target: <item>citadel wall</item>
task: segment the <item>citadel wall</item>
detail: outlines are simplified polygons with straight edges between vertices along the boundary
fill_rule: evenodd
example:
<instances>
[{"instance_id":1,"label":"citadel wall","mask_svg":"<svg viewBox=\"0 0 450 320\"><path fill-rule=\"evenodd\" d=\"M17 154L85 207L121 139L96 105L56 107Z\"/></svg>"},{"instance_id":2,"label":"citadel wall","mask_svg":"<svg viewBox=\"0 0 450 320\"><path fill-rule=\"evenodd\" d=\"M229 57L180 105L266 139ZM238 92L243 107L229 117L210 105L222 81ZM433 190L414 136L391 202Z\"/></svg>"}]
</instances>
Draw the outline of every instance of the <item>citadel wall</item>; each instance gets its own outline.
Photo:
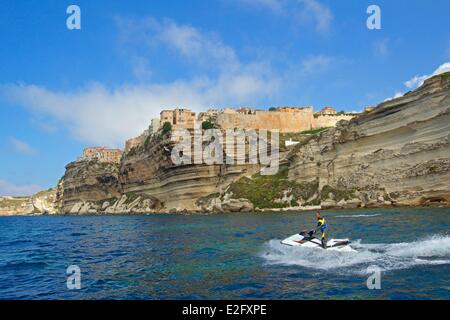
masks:
<instances>
[{"instance_id":1,"label":"citadel wall","mask_svg":"<svg viewBox=\"0 0 450 320\"><path fill-rule=\"evenodd\" d=\"M281 132L299 132L307 130L311 130L314 122L313 108L305 108L303 109L299 109L295 112L271 111L257 111L253 114L233 113L220 113L217 118L217 124L223 129L233 129L237 128L248 129L260 129L275 130L277 129Z\"/></svg>"},{"instance_id":2,"label":"citadel wall","mask_svg":"<svg viewBox=\"0 0 450 320\"><path fill-rule=\"evenodd\" d=\"M335 127L338 121L344 120L348 121L352 119L357 115L355 114L315 114L313 121L313 128L322 128Z\"/></svg>"}]
</instances>

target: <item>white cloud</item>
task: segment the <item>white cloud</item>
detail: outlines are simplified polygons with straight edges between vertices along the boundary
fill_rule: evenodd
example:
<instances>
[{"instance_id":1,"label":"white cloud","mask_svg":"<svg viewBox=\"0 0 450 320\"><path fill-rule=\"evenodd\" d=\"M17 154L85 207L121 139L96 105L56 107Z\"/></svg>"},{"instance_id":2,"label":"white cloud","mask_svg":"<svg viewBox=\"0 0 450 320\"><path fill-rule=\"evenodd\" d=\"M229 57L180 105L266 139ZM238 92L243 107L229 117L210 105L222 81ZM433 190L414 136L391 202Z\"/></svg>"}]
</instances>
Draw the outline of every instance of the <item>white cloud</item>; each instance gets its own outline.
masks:
<instances>
[{"instance_id":1,"label":"white cloud","mask_svg":"<svg viewBox=\"0 0 450 320\"><path fill-rule=\"evenodd\" d=\"M198 62L199 60L203 63L207 62L210 66L214 62L220 62L221 65L232 66L238 63L236 55L233 49L227 46L217 37L211 34L206 34L189 25L179 25L172 21L167 20L163 23L158 25L159 33L158 38L169 46L173 48L183 55Z\"/></svg>"},{"instance_id":2,"label":"white cloud","mask_svg":"<svg viewBox=\"0 0 450 320\"><path fill-rule=\"evenodd\" d=\"M247 63L241 63L233 49L223 44L221 40L214 36L189 26L178 25L170 20L159 22L153 19L148 19L144 22L128 23L122 32L140 33L146 37L149 47L156 44L150 40L157 39L158 43L173 50L181 56L192 59L191 63L203 63L208 71L203 75L166 83L153 82L142 84L128 84L110 90L100 83L94 83L73 91L56 91L38 85L14 84L0 86L0 96L15 104L29 109L37 114L49 116L52 120L65 125L76 139L88 144L122 147L125 140L141 133L149 124L152 118L158 117L162 108L187 107L195 111L203 110L209 107L242 104L253 104L276 93L280 82L280 77L272 72L269 64L262 61ZM215 76L208 73L211 68L217 68ZM139 36L136 40L143 40ZM126 38L126 34L121 35Z\"/></svg>"},{"instance_id":3,"label":"white cloud","mask_svg":"<svg viewBox=\"0 0 450 320\"><path fill-rule=\"evenodd\" d=\"M254 7L258 7L266 9L275 14L290 18L291 21L301 22L301 23L305 22L313 24L317 32L321 33L325 33L329 30L334 19L334 16L331 9L317 0L235 0L236 3Z\"/></svg>"},{"instance_id":4,"label":"white cloud","mask_svg":"<svg viewBox=\"0 0 450 320\"><path fill-rule=\"evenodd\" d=\"M149 64L148 60L143 57L135 56L134 55L131 59L131 66L133 74L136 78L141 79L145 79L150 77L152 73Z\"/></svg>"},{"instance_id":5,"label":"white cloud","mask_svg":"<svg viewBox=\"0 0 450 320\"><path fill-rule=\"evenodd\" d=\"M31 195L42 190L42 187L38 185L33 184L29 185L19 185L11 183L8 182L4 180L0 180L0 195L5 196L26 196Z\"/></svg>"},{"instance_id":6,"label":"white cloud","mask_svg":"<svg viewBox=\"0 0 450 320\"><path fill-rule=\"evenodd\" d=\"M316 0L300 0L298 1L304 5L304 9L302 13L302 18L306 19L310 18L314 21L315 25L317 31L322 32L326 32L330 27L334 17L330 9Z\"/></svg>"},{"instance_id":7,"label":"white cloud","mask_svg":"<svg viewBox=\"0 0 450 320\"><path fill-rule=\"evenodd\" d=\"M438 67L431 75L424 75L420 76L416 75L411 79L405 82L404 85L410 89L414 89L420 87L424 82L424 81L433 76L444 73L450 71L450 62L446 62Z\"/></svg>"},{"instance_id":8,"label":"white cloud","mask_svg":"<svg viewBox=\"0 0 450 320\"><path fill-rule=\"evenodd\" d=\"M436 75L448 72L450 72L450 62L445 62L447 63L442 64L439 68L434 71L433 76Z\"/></svg>"},{"instance_id":9,"label":"white cloud","mask_svg":"<svg viewBox=\"0 0 450 320\"><path fill-rule=\"evenodd\" d=\"M14 137L10 137L9 140L9 142L12 146L16 152L27 155L32 155L36 154L36 150L28 144L25 142L18 139Z\"/></svg>"},{"instance_id":10,"label":"white cloud","mask_svg":"<svg viewBox=\"0 0 450 320\"><path fill-rule=\"evenodd\" d=\"M266 9L268 9L275 13L280 13L283 9L283 2L285 1L279 0L238 0L236 1L242 4L249 5L257 7L262 7Z\"/></svg>"},{"instance_id":11,"label":"white cloud","mask_svg":"<svg viewBox=\"0 0 450 320\"><path fill-rule=\"evenodd\" d=\"M217 35L211 32L204 32L190 25L181 25L169 19L165 19L160 21L150 17L144 19L136 20L121 18L116 19L119 29L119 40L124 47L137 45L152 50L159 48L163 46L183 58L188 62L196 65L214 69L233 68L239 67L239 60L233 48L226 45L223 42Z\"/></svg>"},{"instance_id":12,"label":"white cloud","mask_svg":"<svg viewBox=\"0 0 450 320\"><path fill-rule=\"evenodd\" d=\"M385 99L384 102L385 102L398 98L402 97L405 94L402 92L398 91L393 95L395 96Z\"/></svg>"},{"instance_id":13,"label":"white cloud","mask_svg":"<svg viewBox=\"0 0 450 320\"><path fill-rule=\"evenodd\" d=\"M394 98L398 98L403 96L405 94L402 92L396 92L394 96Z\"/></svg>"},{"instance_id":14,"label":"white cloud","mask_svg":"<svg viewBox=\"0 0 450 320\"><path fill-rule=\"evenodd\" d=\"M411 89L417 88L418 87L422 85L424 81L429 77L425 75L426 76L416 76L409 80L404 83L405 86Z\"/></svg>"},{"instance_id":15,"label":"white cloud","mask_svg":"<svg viewBox=\"0 0 450 320\"><path fill-rule=\"evenodd\" d=\"M306 58L302 61L302 65L303 69L306 73L319 73L324 71L330 66L333 61L333 58L323 55L318 55L316 56L311 56Z\"/></svg>"},{"instance_id":16,"label":"white cloud","mask_svg":"<svg viewBox=\"0 0 450 320\"><path fill-rule=\"evenodd\" d=\"M30 122L33 126L42 131L48 134L55 134L58 130L58 129L57 125L53 123L44 117L37 115L35 116L30 118Z\"/></svg>"},{"instance_id":17,"label":"white cloud","mask_svg":"<svg viewBox=\"0 0 450 320\"><path fill-rule=\"evenodd\" d=\"M0 88L10 99L19 105L28 107L37 112L42 112L62 122L67 126L74 137L83 142L99 145L122 147L125 140L141 133L149 124L152 118L159 117L159 113L162 108L173 108L177 106L183 106L190 107L195 111L203 110L213 105L219 105L237 103L244 103L258 95L267 95L275 89L270 81L264 82L255 75L243 73L234 75L224 75L218 79L195 79L187 81L178 81L168 84L156 84L145 86L125 86L111 91L99 84L92 85L75 92L58 92L34 85L11 85Z\"/></svg>"},{"instance_id":18,"label":"white cloud","mask_svg":"<svg viewBox=\"0 0 450 320\"><path fill-rule=\"evenodd\" d=\"M389 39L385 38L387 39L383 39L375 41L373 45L375 55L379 57L384 58L388 56L389 54Z\"/></svg>"},{"instance_id":19,"label":"white cloud","mask_svg":"<svg viewBox=\"0 0 450 320\"><path fill-rule=\"evenodd\" d=\"M413 90L421 86L422 86L425 81L433 76L450 71L450 62L446 62L438 67L431 75L425 75L419 76L417 75L412 78L404 83L405 86L411 90ZM403 96L404 94L403 92L397 91L394 96L386 99L385 101L389 101Z\"/></svg>"}]
</instances>

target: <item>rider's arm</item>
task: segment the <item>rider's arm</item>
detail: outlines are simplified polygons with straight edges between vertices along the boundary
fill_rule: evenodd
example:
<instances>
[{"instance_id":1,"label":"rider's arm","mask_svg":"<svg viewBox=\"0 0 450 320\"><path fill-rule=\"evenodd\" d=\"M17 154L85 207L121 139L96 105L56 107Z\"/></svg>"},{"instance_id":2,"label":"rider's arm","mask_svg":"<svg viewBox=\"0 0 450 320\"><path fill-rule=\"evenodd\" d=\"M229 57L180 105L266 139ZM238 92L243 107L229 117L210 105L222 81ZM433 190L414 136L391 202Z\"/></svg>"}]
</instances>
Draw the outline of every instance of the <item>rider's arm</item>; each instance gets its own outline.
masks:
<instances>
[{"instance_id":1,"label":"rider's arm","mask_svg":"<svg viewBox=\"0 0 450 320\"><path fill-rule=\"evenodd\" d=\"M314 230L314 234L315 233L320 229L320 224L319 222Z\"/></svg>"}]
</instances>

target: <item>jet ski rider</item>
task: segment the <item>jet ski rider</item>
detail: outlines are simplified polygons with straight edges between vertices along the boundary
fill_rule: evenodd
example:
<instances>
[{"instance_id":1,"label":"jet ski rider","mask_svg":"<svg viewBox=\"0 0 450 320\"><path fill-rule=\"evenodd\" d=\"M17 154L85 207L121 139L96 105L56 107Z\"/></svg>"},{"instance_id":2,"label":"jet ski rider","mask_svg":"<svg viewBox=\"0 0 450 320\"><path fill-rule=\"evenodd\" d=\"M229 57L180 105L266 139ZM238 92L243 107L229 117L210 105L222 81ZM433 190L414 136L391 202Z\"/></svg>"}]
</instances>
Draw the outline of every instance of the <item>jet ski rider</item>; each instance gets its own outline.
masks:
<instances>
[{"instance_id":1,"label":"jet ski rider","mask_svg":"<svg viewBox=\"0 0 450 320\"><path fill-rule=\"evenodd\" d=\"M314 232L315 234L320 228L321 234L321 238L322 246L325 250L326 249L325 232L327 225L325 220L321 215L319 211L317 211L316 214L317 222L318 220L317 226Z\"/></svg>"}]
</instances>

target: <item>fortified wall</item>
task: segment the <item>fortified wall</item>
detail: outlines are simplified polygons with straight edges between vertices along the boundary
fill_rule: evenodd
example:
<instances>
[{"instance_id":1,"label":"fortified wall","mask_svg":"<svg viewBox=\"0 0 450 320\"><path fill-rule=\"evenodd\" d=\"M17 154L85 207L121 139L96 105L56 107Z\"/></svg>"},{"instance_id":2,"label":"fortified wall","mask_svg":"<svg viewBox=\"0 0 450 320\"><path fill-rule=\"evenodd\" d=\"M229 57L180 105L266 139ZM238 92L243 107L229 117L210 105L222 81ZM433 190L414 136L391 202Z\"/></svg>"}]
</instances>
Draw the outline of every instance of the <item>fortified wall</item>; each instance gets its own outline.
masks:
<instances>
[{"instance_id":1,"label":"fortified wall","mask_svg":"<svg viewBox=\"0 0 450 320\"><path fill-rule=\"evenodd\" d=\"M223 112L218 114L216 121L217 125L224 129L233 129L237 128L254 129L263 129L272 130L277 129L283 133L300 132L318 128L334 127L339 121L344 120L349 121L358 114L342 113L337 113L332 107L326 107L319 112L314 114L313 107L294 108L286 107L282 107L270 111L254 110L245 108L239 110L227 109Z\"/></svg>"},{"instance_id":2,"label":"fortified wall","mask_svg":"<svg viewBox=\"0 0 450 320\"><path fill-rule=\"evenodd\" d=\"M238 112L225 112L218 114L216 122L222 129L233 129L237 128L248 129L264 129L271 130L278 129L281 133L290 132L299 132L313 129L314 115L312 107L305 107L307 108L286 109L278 109L274 111L261 111L257 110L246 113Z\"/></svg>"},{"instance_id":3,"label":"fortified wall","mask_svg":"<svg viewBox=\"0 0 450 320\"><path fill-rule=\"evenodd\" d=\"M350 120L354 118L358 114L318 114L318 113L314 115L313 126L313 128L322 128L335 127L337 123L338 122L342 120L350 121Z\"/></svg>"}]
</instances>

